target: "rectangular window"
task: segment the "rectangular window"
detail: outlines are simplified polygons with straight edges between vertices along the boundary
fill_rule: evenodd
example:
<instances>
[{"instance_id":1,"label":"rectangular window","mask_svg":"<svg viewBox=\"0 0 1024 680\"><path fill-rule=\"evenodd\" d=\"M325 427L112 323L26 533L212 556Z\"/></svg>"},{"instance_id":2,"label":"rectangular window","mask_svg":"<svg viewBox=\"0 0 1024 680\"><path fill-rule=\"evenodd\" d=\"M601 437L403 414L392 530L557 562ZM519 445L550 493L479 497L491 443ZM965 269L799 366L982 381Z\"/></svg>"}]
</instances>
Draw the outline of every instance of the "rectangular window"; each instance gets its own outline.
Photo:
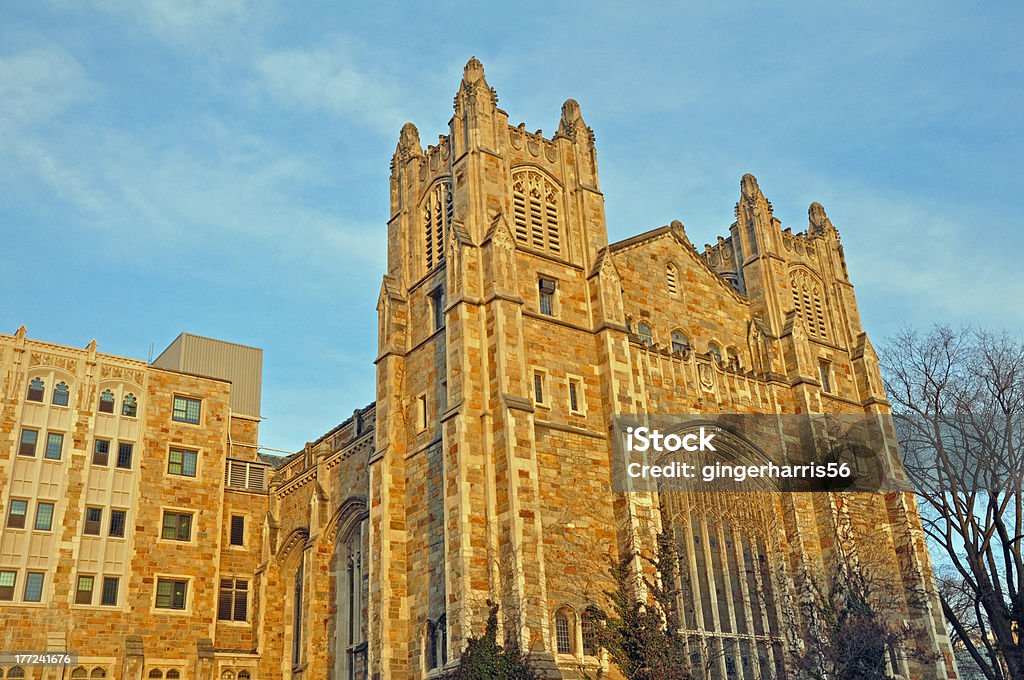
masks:
<instances>
[{"instance_id":1,"label":"rectangular window","mask_svg":"<svg viewBox=\"0 0 1024 680\"><path fill-rule=\"evenodd\" d=\"M829 362L824 361L819 363L819 369L821 381L821 388L823 392L830 393L832 392L830 377L831 367Z\"/></svg>"},{"instance_id":2,"label":"rectangular window","mask_svg":"<svg viewBox=\"0 0 1024 680\"><path fill-rule=\"evenodd\" d=\"M544 374L536 370L533 377L534 397L535 403L540 404L545 404L544 398L545 394L544 385Z\"/></svg>"},{"instance_id":3,"label":"rectangular window","mask_svg":"<svg viewBox=\"0 0 1024 680\"><path fill-rule=\"evenodd\" d=\"M124 469L131 469L132 465L132 461L133 445L130 443L125 443L123 442L118 444L118 451L116 467Z\"/></svg>"},{"instance_id":4,"label":"rectangular window","mask_svg":"<svg viewBox=\"0 0 1024 680\"><path fill-rule=\"evenodd\" d=\"M173 401L172 418L174 421L194 424L200 424L200 416L201 400L179 396L174 396Z\"/></svg>"},{"instance_id":5,"label":"rectangular window","mask_svg":"<svg viewBox=\"0 0 1024 680\"><path fill-rule=\"evenodd\" d=\"M196 477L197 459L197 452L188 450L176 449L171 449L169 453L168 473L172 474L192 477Z\"/></svg>"},{"instance_id":6,"label":"rectangular window","mask_svg":"<svg viewBox=\"0 0 1024 680\"><path fill-rule=\"evenodd\" d=\"M126 519L126 511L124 510L113 509L111 512L111 516L108 536L115 537L125 537Z\"/></svg>"},{"instance_id":7,"label":"rectangular window","mask_svg":"<svg viewBox=\"0 0 1024 680\"><path fill-rule=\"evenodd\" d=\"M22 456L29 456L34 457L36 453L36 447L38 439L38 431L30 429L23 429L21 435L20 444L18 453Z\"/></svg>"},{"instance_id":8,"label":"rectangular window","mask_svg":"<svg viewBox=\"0 0 1024 680\"><path fill-rule=\"evenodd\" d=\"M417 399L417 403L416 410L417 408L416 418L418 426L418 431L422 431L426 429L428 424L428 416L426 399L426 395L420 395Z\"/></svg>"},{"instance_id":9,"label":"rectangular window","mask_svg":"<svg viewBox=\"0 0 1024 680\"><path fill-rule=\"evenodd\" d=\"M184 610L186 606L188 581L184 580L159 578L157 582L156 607L166 609Z\"/></svg>"},{"instance_id":10,"label":"rectangular window","mask_svg":"<svg viewBox=\"0 0 1024 680\"><path fill-rule=\"evenodd\" d=\"M580 381L575 379L569 379L568 385L569 391L570 410L574 412L580 412L581 410L579 401L581 386Z\"/></svg>"},{"instance_id":11,"label":"rectangular window","mask_svg":"<svg viewBox=\"0 0 1024 680\"><path fill-rule=\"evenodd\" d=\"M10 504L6 527L11 528L17 528L21 529L25 527L28 503L26 500L16 499L11 499Z\"/></svg>"},{"instance_id":12,"label":"rectangular window","mask_svg":"<svg viewBox=\"0 0 1024 680\"><path fill-rule=\"evenodd\" d=\"M231 515L230 534L230 545L239 546L244 545L244 524L245 520L244 516L238 515Z\"/></svg>"},{"instance_id":13,"label":"rectangular window","mask_svg":"<svg viewBox=\"0 0 1024 680\"><path fill-rule=\"evenodd\" d=\"M539 310L541 314L553 316L553 309L554 297L556 289L556 281L545 278L540 278L538 283L539 289Z\"/></svg>"},{"instance_id":14,"label":"rectangular window","mask_svg":"<svg viewBox=\"0 0 1024 680\"><path fill-rule=\"evenodd\" d=\"M102 508L98 507L86 507L85 520L83 532L86 535L100 535L102 518Z\"/></svg>"},{"instance_id":15,"label":"rectangular window","mask_svg":"<svg viewBox=\"0 0 1024 680\"><path fill-rule=\"evenodd\" d=\"M108 440L97 439L94 443L94 450L92 464L99 466L107 466L109 462L110 441Z\"/></svg>"},{"instance_id":16,"label":"rectangular window","mask_svg":"<svg viewBox=\"0 0 1024 680\"><path fill-rule=\"evenodd\" d=\"M26 584L23 598L25 602L40 602L42 598L42 591L44 579L44 574L41 572L28 572L26 576Z\"/></svg>"},{"instance_id":17,"label":"rectangular window","mask_svg":"<svg viewBox=\"0 0 1024 680\"><path fill-rule=\"evenodd\" d=\"M428 294L431 312L432 316L433 330L439 330L445 326L444 307L445 304L444 299L443 289L439 288Z\"/></svg>"},{"instance_id":18,"label":"rectangular window","mask_svg":"<svg viewBox=\"0 0 1024 680\"><path fill-rule=\"evenodd\" d=\"M246 621L247 617L248 597L248 581L243 579L221 579L218 603L218 620L229 621Z\"/></svg>"},{"instance_id":19,"label":"rectangular window","mask_svg":"<svg viewBox=\"0 0 1024 680\"><path fill-rule=\"evenodd\" d=\"M165 511L163 517L161 537L166 540L189 541L191 534L191 529L192 515L187 513L169 512Z\"/></svg>"},{"instance_id":20,"label":"rectangular window","mask_svg":"<svg viewBox=\"0 0 1024 680\"><path fill-rule=\"evenodd\" d=\"M80 604L91 605L94 585L95 577L90 575L79 575L77 585L75 603Z\"/></svg>"},{"instance_id":21,"label":"rectangular window","mask_svg":"<svg viewBox=\"0 0 1024 680\"><path fill-rule=\"evenodd\" d=\"M63 433L50 432L47 436L46 449L45 447L44 458L50 460L61 460L64 438Z\"/></svg>"},{"instance_id":22,"label":"rectangular window","mask_svg":"<svg viewBox=\"0 0 1024 680\"><path fill-rule=\"evenodd\" d=\"M119 584L119 577L104 577L101 598L101 605L110 606L117 606Z\"/></svg>"},{"instance_id":23,"label":"rectangular window","mask_svg":"<svg viewBox=\"0 0 1024 680\"><path fill-rule=\"evenodd\" d=\"M50 531L52 528L52 523L54 511L54 502L37 502L37 508L34 529L41 531Z\"/></svg>"},{"instance_id":24,"label":"rectangular window","mask_svg":"<svg viewBox=\"0 0 1024 680\"><path fill-rule=\"evenodd\" d=\"M16 572L11 570L0 570L0 601L9 601L13 600L14 594L14 589L16 581Z\"/></svg>"}]
</instances>

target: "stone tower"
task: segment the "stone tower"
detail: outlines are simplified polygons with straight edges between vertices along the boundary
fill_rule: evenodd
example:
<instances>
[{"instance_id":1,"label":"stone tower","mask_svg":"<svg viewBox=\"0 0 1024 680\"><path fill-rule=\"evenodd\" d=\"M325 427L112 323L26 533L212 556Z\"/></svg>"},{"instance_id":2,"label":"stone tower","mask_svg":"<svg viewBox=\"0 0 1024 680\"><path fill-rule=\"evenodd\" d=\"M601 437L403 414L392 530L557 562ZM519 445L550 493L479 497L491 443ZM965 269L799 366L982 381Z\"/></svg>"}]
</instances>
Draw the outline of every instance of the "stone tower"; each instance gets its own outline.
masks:
<instances>
[{"instance_id":1,"label":"stone tower","mask_svg":"<svg viewBox=\"0 0 1024 680\"><path fill-rule=\"evenodd\" d=\"M870 533L906 590L900 609L941 655L939 662L919 662L894 649L890 670L921 679L956 677L934 596L934 586L916 507L908 494L837 499L823 493L724 508L722 500L611 492L612 420L619 413L887 413L876 356L861 326L837 231L819 204L811 204L807 232L784 231L752 175L744 176L730 234L698 253L679 222L609 245L592 133L574 99L566 101L554 136L511 125L475 57L466 65L447 134L424 149L415 125L403 126L391 165L387 269L380 292L375 446L368 465L368 650L372 678L421 678L455 661L467 638L482 631L489 599L500 604L502 638L529 651L549 677L575 677L580 668L608 666L590 635L595 609L607 611L608 565L619 556L652 548L656 534L671 523L684 567L684 624L705 677L770 678L785 673L787 653L800 639L786 624L797 615L807 570L825 570L844 540L852 546ZM858 520L836 520L855 508Z\"/></svg>"}]
</instances>

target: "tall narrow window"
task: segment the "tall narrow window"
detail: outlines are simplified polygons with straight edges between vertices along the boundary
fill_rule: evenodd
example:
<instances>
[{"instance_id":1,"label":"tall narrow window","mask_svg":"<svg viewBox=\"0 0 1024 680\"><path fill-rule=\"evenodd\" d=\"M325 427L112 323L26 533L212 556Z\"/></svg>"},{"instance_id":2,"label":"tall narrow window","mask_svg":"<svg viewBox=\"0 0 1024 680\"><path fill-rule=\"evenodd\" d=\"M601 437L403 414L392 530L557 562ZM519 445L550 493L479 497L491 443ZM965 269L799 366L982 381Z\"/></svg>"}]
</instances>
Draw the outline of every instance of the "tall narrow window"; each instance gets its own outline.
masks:
<instances>
[{"instance_id":1,"label":"tall narrow window","mask_svg":"<svg viewBox=\"0 0 1024 680\"><path fill-rule=\"evenodd\" d=\"M34 457L36 454L36 447L38 439L38 431L31 429L23 429L21 435L20 443L18 453L22 456L27 456Z\"/></svg>"},{"instance_id":2,"label":"tall narrow window","mask_svg":"<svg viewBox=\"0 0 1024 680\"><path fill-rule=\"evenodd\" d=\"M581 623L581 634L583 646L583 654L591 656L597 656L599 649L597 642L597 627L600 623L603 617L598 609L590 606L584 613Z\"/></svg>"},{"instance_id":3,"label":"tall narrow window","mask_svg":"<svg viewBox=\"0 0 1024 680\"><path fill-rule=\"evenodd\" d=\"M556 640L557 650L559 654L573 654L573 633L570 619L571 613L568 609L564 608L557 611L555 616Z\"/></svg>"},{"instance_id":4,"label":"tall narrow window","mask_svg":"<svg viewBox=\"0 0 1024 680\"><path fill-rule=\"evenodd\" d=\"M437 331L444 327L445 323L444 309L445 305L443 288L438 288L429 294L429 302L432 318L433 330Z\"/></svg>"},{"instance_id":5,"label":"tall narrow window","mask_svg":"<svg viewBox=\"0 0 1024 680\"><path fill-rule=\"evenodd\" d=\"M442 615L439 619L437 624L439 636L439 650L441 665L444 666L448 662L447 634L446 615Z\"/></svg>"},{"instance_id":6,"label":"tall narrow window","mask_svg":"<svg viewBox=\"0 0 1024 680\"><path fill-rule=\"evenodd\" d=\"M112 414L114 411L115 400L114 393L108 389L102 392L99 403L99 412Z\"/></svg>"},{"instance_id":7,"label":"tall narrow window","mask_svg":"<svg viewBox=\"0 0 1024 680\"><path fill-rule=\"evenodd\" d=\"M445 255L445 235L448 227L453 217L453 205L451 185L446 182L440 182L434 186L428 195L423 208L423 222L424 260L427 272L443 263Z\"/></svg>"},{"instance_id":8,"label":"tall narrow window","mask_svg":"<svg viewBox=\"0 0 1024 680\"><path fill-rule=\"evenodd\" d=\"M717 344L713 343L709 343L708 351L714 361L719 365L723 365L723 360L721 348Z\"/></svg>"},{"instance_id":9,"label":"tall narrow window","mask_svg":"<svg viewBox=\"0 0 1024 680\"><path fill-rule=\"evenodd\" d=\"M582 411L580 402L581 380L570 378L568 382L569 399L570 411L578 413Z\"/></svg>"},{"instance_id":10,"label":"tall narrow window","mask_svg":"<svg viewBox=\"0 0 1024 680\"><path fill-rule=\"evenodd\" d=\"M293 599L292 660L293 666L297 666L301 664L302 658L303 636L303 616L302 612L303 600L303 565L301 560L296 570L294 582Z\"/></svg>"},{"instance_id":11,"label":"tall narrow window","mask_svg":"<svg viewBox=\"0 0 1024 680\"><path fill-rule=\"evenodd\" d=\"M666 268L666 276L668 292L672 296L678 296L678 273L675 264L669 263Z\"/></svg>"},{"instance_id":12,"label":"tall narrow window","mask_svg":"<svg viewBox=\"0 0 1024 680\"><path fill-rule=\"evenodd\" d=\"M44 396L45 386L43 381L38 377L30 381L26 399L33 402L42 402Z\"/></svg>"},{"instance_id":13,"label":"tall narrow window","mask_svg":"<svg viewBox=\"0 0 1024 680\"><path fill-rule=\"evenodd\" d=\"M428 415L426 399L426 395L421 395L417 398L416 405L416 418L418 431L422 432L428 427Z\"/></svg>"},{"instance_id":14,"label":"tall narrow window","mask_svg":"<svg viewBox=\"0 0 1024 680\"><path fill-rule=\"evenodd\" d=\"M28 572L26 576L26 582L23 600L27 602L41 602L44 579L44 573L40 572Z\"/></svg>"},{"instance_id":15,"label":"tall narrow window","mask_svg":"<svg viewBox=\"0 0 1024 680\"><path fill-rule=\"evenodd\" d=\"M51 531L54 512L54 503L39 501L36 505L36 514L34 528L39 531Z\"/></svg>"},{"instance_id":16,"label":"tall narrow window","mask_svg":"<svg viewBox=\"0 0 1024 680\"><path fill-rule=\"evenodd\" d=\"M240 546L244 545L244 531L245 517L242 515L231 515L230 532L230 545L236 546Z\"/></svg>"},{"instance_id":17,"label":"tall narrow window","mask_svg":"<svg viewBox=\"0 0 1024 680\"><path fill-rule=\"evenodd\" d=\"M545 404L545 375L539 371L535 371L533 376L534 398L535 403L540 404Z\"/></svg>"},{"instance_id":18,"label":"tall narrow window","mask_svg":"<svg viewBox=\"0 0 1024 680\"><path fill-rule=\"evenodd\" d=\"M122 410L122 415L129 417L137 417L137 399L134 394L129 393L124 396Z\"/></svg>"},{"instance_id":19,"label":"tall narrow window","mask_svg":"<svg viewBox=\"0 0 1024 680\"><path fill-rule=\"evenodd\" d=\"M821 388L824 393L832 393L831 376L831 365L828 361L819 362L819 370L821 382Z\"/></svg>"},{"instance_id":20,"label":"tall narrow window","mask_svg":"<svg viewBox=\"0 0 1024 680\"><path fill-rule=\"evenodd\" d=\"M103 581L103 585L101 593L101 605L108 606L117 606L119 583L119 577L104 577Z\"/></svg>"},{"instance_id":21,"label":"tall narrow window","mask_svg":"<svg viewBox=\"0 0 1024 680\"><path fill-rule=\"evenodd\" d=\"M427 670L432 670L436 669L438 665L437 644L437 631L436 624L428 619L425 645Z\"/></svg>"},{"instance_id":22,"label":"tall narrow window","mask_svg":"<svg viewBox=\"0 0 1024 680\"><path fill-rule=\"evenodd\" d=\"M554 300L557 284L555 280L543 277L539 279L539 310L541 314L552 316L554 313Z\"/></svg>"},{"instance_id":23,"label":"tall narrow window","mask_svg":"<svg viewBox=\"0 0 1024 680\"><path fill-rule=\"evenodd\" d=\"M555 254L561 254L562 247L559 220L559 209L560 193L557 187L539 172L532 170L522 170L513 174L513 220L515 236L518 241L534 248L547 250Z\"/></svg>"},{"instance_id":24,"label":"tall narrow window","mask_svg":"<svg viewBox=\"0 0 1024 680\"><path fill-rule=\"evenodd\" d=\"M52 404L59 406L68 406L69 402L70 391L68 385L62 381L55 386L52 397Z\"/></svg>"},{"instance_id":25,"label":"tall narrow window","mask_svg":"<svg viewBox=\"0 0 1024 680\"><path fill-rule=\"evenodd\" d=\"M118 444L118 453L116 467L124 469L131 469L132 465L132 461L133 445L130 443L122 442Z\"/></svg>"},{"instance_id":26,"label":"tall narrow window","mask_svg":"<svg viewBox=\"0 0 1024 680\"><path fill-rule=\"evenodd\" d=\"M64 438L63 433L50 432L47 436L46 449L45 447L44 458L50 460L61 460Z\"/></svg>"},{"instance_id":27,"label":"tall narrow window","mask_svg":"<svg viewBox=\"0 0 1024 680\"><path fill-rule=\"evenodd\" d=\"M108 535L112 537L124 537L126 528L126 510L112 509Z\"/></svg>"}]
</instances>

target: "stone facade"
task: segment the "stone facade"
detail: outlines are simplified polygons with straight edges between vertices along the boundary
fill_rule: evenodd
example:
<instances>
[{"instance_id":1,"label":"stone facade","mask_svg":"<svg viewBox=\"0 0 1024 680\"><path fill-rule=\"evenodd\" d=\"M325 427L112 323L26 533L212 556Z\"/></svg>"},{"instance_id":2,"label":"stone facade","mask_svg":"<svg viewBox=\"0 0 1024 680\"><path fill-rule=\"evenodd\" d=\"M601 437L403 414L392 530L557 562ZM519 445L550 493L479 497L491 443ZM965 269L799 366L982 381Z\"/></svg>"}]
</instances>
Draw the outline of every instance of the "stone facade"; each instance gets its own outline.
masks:
<instances>
[{"instance_id":1,"label":"stone facade","mask_svg":"<svg viewBox=\"0 0 1024 680\"><path fill-rule=\"evenodd\" d=\"M232 413L230 382L28 339L23 332L0 338L0 506L6 519L13 499L56 502L53 531L0 528L0 567L18 575L11 601L0 601L0 648L78 651L82 670L119 678L172 677L204 679L364 678L405 680L436 677L483 626L489 599L501 605L501 636L530 651L538 668L550 677L574 677L609 665L587 635L594 609L607 611L608 565L622 555L652 549L658 531L672 529L683 564L683 624L703 677L758 680L784 676L789 652L800 644L799 603L812 574L826 573L839 545L881 557L900 586L899 617L921 631L938 660L931 662L892 651L891 671L912 678L956 678L916 506L910 494L802 494L739 498L612 493L612 421L617 413L885 414L888 409L874 351L861 326L838 234L819 204L811 204L807 231L784 230L752 175L742 177L734 222L716 244L697 250L678 221L618 243L608 243L593 133L573 100L566 101L554 136L511 125L475 58L467 64L448 133L424 149L412 123L403 127L392 163L387 268L378 300L377 401L286 459L257 453L257 419ZM67 433L60 461L18 454L25 427ZM84 514L91 505L128 510L126 537L86 535ZM120 576L122 588L114 604L77 604L77 576ZM93 463L95 438L134 443L137 457L128 471ZM109 386L119 402L129 390L140 399L133 418L96 412L100 393ZM186 580L187 598L181 611L157 606L158 579ZM167 511L195 513L188 542L160 538ZM167 474L171 447L200 452L195 477ZM173 399L181 394L203 401L199 425L176 422ZM221 621L222 584L230 577L232 604L244 580L245 615ZM27 572L45 573L40 603L24 601ZM72 387L68 408L52 406L49 392L59 379ZM242 546L231 545L232 514L245 517ZM36 376L46 383L42 404L27 399Z\"/></svg>"}]
</instances>

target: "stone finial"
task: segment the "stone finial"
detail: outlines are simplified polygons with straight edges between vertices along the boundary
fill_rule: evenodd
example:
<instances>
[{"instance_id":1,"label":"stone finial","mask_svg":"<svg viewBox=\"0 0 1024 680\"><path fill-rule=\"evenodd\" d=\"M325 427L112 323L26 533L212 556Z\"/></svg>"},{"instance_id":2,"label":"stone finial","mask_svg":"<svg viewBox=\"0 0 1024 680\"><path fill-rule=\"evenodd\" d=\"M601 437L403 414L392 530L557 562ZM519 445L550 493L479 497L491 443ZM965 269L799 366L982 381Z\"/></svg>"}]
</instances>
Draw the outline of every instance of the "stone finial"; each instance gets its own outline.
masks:
<instances>
[{"instance_id":1,"label":"stone finial","mask_svg":"<svg viewBox=\"0 0 1024 680\"><path fill-rule=\"evenodd\" d=\"M834 228L829 219L823 206L819 202L814 202L810 204L808 211L809 225L811 233L822 233L829 228Z\"/></svg>"},{"instance_id":2,"label":"stone finial","mask_svg":"<svg viewBox=\"0 0 1024 680\"><path fill-rule=\"evenodd\" d=\"M421 147L418 130L413 123L408 122L403 125L400 133L399 148L403 150L421 152Z\"/></svg>"},{"instance_id":3,"label":"stone finial","mask_svg":"<svg viewBox=\"0 0 1024 680\"><path fill-rule=\"evenodd\" d=\"M744 198L749 199L755 199L763 196L755 176L749 173L743 175L741 182L741 191Z\"/></svg>"},{"instance_id":4,"label":"stone finial","mask_svg":"<svg viewBox=\"0 0 1024 680\"><path fill-rule=\"evenodd\" d=\"M467 63L464 69L464 82L471 84L484 79L484 69L482 64L474 55Z\"/></svg>"},{"instance_id":5,"label":"stone finial","mask_svg":"<svg viewBox=\"0 0 1024 680\"><path fill-rule=\"evenodd\" d=\"M577 101L570 98L564 102L561 112L561 117L558 129L555 137L564 137L575 140L578 133L585 133L591 141L593 143L593 135L592 131L586 124L583 119L580 107Z\"/></svg>"},{"instance_id":6,"label":"stone finial","mask_svg":"<svg viewBox=\"0 0 1024 680\"><path fill-rule=\"evenodd\" d=\"M20 340L25 338L27 333L26 326L22 324L15 333L15 337Z\"/></svg>"}]
</instances>

